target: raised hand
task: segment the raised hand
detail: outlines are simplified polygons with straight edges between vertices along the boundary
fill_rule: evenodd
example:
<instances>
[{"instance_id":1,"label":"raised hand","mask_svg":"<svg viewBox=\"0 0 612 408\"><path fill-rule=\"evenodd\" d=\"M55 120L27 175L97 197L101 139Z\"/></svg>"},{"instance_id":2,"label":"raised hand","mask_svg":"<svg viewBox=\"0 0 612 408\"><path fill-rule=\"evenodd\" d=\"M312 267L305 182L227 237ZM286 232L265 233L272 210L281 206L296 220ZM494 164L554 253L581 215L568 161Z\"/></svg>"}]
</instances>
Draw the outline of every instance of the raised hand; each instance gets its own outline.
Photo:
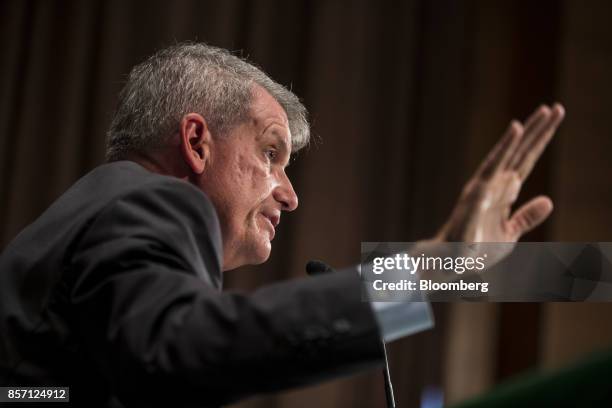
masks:
<instances>
[{"instance_id":1,"label":"raised hand","mask_svg":"<svg viewBox=\"0 0 612 408\"><path fill-rule=\"evenodd\" d=\"M551 107L542 105L522 124L517 121L512 121L502 138L494 147L464 188L459 200L448 221L442 228L436 238L443 241L480 242L517 242L520 237L540 224L549 216L553 208L552 200L545 196L537 196L512 213L511 208L517 198L523 184L554 134L564 116L564 108L558 103Z\"/></svg>"}]
</instances>

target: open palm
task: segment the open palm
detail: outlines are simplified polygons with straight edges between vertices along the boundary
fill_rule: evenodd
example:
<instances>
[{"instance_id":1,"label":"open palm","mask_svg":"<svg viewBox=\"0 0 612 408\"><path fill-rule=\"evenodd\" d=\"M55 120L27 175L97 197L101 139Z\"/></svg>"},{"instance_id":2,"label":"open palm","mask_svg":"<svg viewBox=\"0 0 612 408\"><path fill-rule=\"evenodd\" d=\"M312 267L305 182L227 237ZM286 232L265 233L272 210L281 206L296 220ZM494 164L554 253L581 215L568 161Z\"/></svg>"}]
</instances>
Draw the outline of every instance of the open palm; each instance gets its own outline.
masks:
<instances>
[{"instance_id":1,"label":"open palm","mask_svg":"<svg viewBox=\"0 0 612 408\"><path fill-rule=\"evenodd\" d=\"M476 242L517 242L520 237L540 224L549 216L553 207L551 199L545 196L535 197L512 213L511 208L517 198L523 184L554 134L564 116L564 108L556 103L553 107L541 106L522 124L517 121L512 121L502 139L497 143L474 175L465 186L459 200L450 217L438 235L439 239L445 241Z\"/></svg>"}]
</instances>

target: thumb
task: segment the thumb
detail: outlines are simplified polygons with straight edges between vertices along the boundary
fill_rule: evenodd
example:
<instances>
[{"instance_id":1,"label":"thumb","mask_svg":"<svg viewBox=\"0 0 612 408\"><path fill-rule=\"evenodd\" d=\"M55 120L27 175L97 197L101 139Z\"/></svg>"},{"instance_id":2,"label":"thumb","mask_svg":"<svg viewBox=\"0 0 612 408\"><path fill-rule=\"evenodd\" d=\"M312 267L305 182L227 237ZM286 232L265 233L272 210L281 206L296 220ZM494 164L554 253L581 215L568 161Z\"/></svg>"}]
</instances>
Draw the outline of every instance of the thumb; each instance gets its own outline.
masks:
<instances>
[{"instance_id":1,"label":"thumb","mask_svg":"<svg viewBox=\"0 0 612 408\"><path fill-rule=\"evenodd\" d=\"M511 230L515 232L518 238L530 231L545 221L552 211L553 209L553 204L550 198L545 196L538 196L525 204L515 211L509 220Z\"/></svg>"}]
</instances>

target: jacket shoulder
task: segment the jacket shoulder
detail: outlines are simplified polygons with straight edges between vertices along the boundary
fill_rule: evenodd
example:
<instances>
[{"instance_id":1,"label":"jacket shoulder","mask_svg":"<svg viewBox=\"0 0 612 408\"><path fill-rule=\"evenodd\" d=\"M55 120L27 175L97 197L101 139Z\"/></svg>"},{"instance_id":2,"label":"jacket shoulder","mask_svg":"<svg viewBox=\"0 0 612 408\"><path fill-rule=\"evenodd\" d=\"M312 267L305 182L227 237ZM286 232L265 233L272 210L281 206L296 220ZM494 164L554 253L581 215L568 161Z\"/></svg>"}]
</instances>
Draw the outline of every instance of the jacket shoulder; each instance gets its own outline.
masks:
<instances>
[{"instance_id":1,"label":"jacket shoulder","mask_svg":"<svg viewBox=\"0 0 612 408\"><path fill-rule=\"evenodd\" d=\"M183 252L189 247L196 252L184 255L192 261L202 258L215 258L216 269L220 269L222 256L221 232L216 210L206 194L191 184L175 177L161 175L149 172L135 163L124 162L102 166L88 175L86 183L103 186L103 205L90 217L77 247L81 247L86 242L97 244L102 240L121 239L131 236L149 237L165 247L173 248L178 252ZM84 190L92 191L91 186Z\"/></svg>"}]
</instances>

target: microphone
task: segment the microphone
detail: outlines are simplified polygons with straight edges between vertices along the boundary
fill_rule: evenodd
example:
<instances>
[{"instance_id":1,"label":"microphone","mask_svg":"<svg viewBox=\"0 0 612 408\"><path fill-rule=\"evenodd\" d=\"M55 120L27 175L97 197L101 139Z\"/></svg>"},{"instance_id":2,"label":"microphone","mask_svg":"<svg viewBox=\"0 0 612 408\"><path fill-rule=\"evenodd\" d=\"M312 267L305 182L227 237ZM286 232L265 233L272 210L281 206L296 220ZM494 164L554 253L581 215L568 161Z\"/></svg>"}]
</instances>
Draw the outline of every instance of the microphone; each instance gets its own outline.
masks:
<instances>
[{"instance_id":1,"label":"microphone","mask_svg":"<svg viewBox=\"0 0 612 408\"><path fill-rule=\"evenodd\" d=\"M308 275L313 276L328 273L335 272L330 266L323 262L318 260L309 260L306 265L306 271Z\"/></svg>"},{"instance_id":2,"label":"microphone","mask_svg":"<svg viewBox=\"0 0 612 408\"><path fill-rule=\"evenodd\" d=\"M396 408L394 395L388 361L385 341L381 339L384 357L384 365L383 372L385 384L385 389L387 408ZM306 265L306 271L309 276L314 276L334 272L334 269L324 262L317 260L309 260Z\"/></svg>"}]
</instances>

